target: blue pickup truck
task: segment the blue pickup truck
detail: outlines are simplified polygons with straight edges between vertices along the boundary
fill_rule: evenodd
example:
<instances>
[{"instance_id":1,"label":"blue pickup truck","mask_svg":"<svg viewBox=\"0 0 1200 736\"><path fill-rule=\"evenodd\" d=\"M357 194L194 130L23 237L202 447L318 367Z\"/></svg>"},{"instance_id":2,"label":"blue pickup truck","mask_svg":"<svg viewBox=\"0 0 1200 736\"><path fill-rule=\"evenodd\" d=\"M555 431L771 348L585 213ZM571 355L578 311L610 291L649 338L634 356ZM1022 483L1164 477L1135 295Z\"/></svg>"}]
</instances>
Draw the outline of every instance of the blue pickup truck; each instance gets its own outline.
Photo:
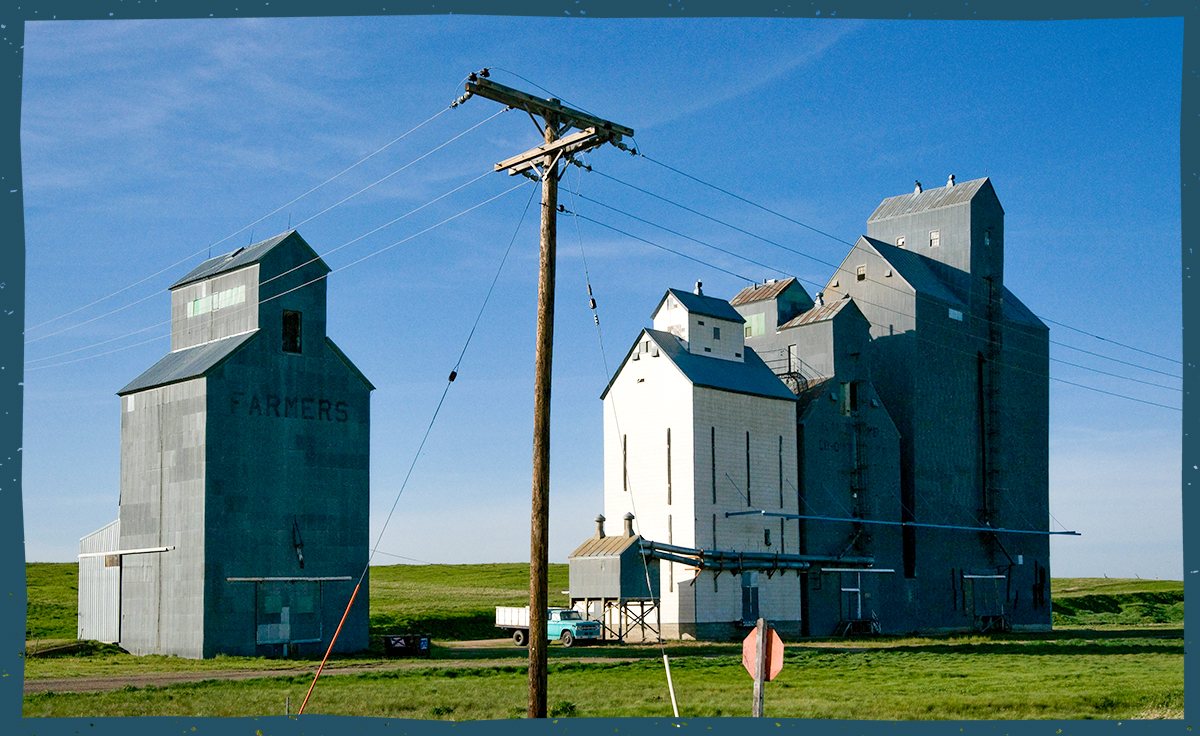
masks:
<instances>
[{"instance_id":1,"label":"blue pickup truck","mask_svg":"<svg viewBox=\"0 0 1200 736\"><path fill-rule=\"evenodd\" d=\"M547 610L547 635L549 640L559 640L564 647L570 647L577 643L585 643L601 640L602 628L599 622L584 619L580 612L572 609L552 608ZM512 636L514 643L518 646L527 646L529 637L529 607L496 607L496 627L503 629Z\"/></svg>"}]
</instances>

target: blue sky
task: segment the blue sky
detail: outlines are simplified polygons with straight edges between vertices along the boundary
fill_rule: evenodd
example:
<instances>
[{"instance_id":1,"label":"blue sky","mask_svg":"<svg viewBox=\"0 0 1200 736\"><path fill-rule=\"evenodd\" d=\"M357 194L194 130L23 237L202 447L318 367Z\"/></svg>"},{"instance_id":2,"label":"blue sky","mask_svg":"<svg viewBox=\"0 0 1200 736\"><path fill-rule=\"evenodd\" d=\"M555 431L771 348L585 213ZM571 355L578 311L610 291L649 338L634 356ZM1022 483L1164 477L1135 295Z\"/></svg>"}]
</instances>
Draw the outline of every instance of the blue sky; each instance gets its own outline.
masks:
<instances>
[{"instance_id":1,"label":"blue sky","mask_svg":"<svg viewBox=\"0 0 1200 736\"><path fill-rule=\"evenodd\" d=\"M832 238L766 213L649 161L606 147L587 156L594 172L570 171L559 201L576 212L705 262L689 261L585 220L560 216L552 449L551 558L559 563L590 531L602 504L601 392L615 366L665 290L704 281L706 294L729 297L750 280L796 275L812 293L827 280L881 199L925 187L989 176L1006 211L1006 283L1038 316L1177 360L1181 350L1179 121L1183 22L1179 19L1046 22L886 22L828 19L605 20L450 16L422 17L28 23L26 29L21 136L27 247L27 312L23 488L27 560L73 561L79 537L116 518L119 471L119 388L167 352L168 285L201 260L294 227L329 262L329 334L378 387L372 399L372 541L381 528L514 231L516 242L381 546L378 561L478 562L527 560L537 255L536 206L516 230L533 185L490 171L494 163L538 144L531 119L480 97L445 112L305 197L293 201L447 107L470 72L488 65L498 82L562 100L637 130L636 145L649 157L798 220ZM1180 366L1051 324L1051 496L1052 528L1080 530L1084 536L1052 539L1052 574L1181 578L1180 412L1086 390L1065 381L1179 408ZM628 182L812 257L801 257L623 186ZM767 265L748 263L627 217L591 199ZM584 261L602 319L604 355L588 308ZM374 234L359 237L482 175L478 180ZM1077 368L1066 362L1167 386L1158 388Z\"/></svg>"}]
</instances>

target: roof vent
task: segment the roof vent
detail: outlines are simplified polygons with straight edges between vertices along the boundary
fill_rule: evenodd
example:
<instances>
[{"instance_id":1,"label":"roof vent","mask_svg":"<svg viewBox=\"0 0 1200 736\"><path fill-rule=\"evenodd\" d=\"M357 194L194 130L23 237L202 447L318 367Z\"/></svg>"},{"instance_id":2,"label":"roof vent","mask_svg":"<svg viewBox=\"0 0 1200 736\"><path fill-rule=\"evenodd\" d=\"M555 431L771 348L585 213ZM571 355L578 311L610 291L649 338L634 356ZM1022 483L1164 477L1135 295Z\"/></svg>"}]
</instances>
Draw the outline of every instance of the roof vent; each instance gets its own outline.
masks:
<instances>
[{"instance_id":1,"label":"roof vent","mask_svg":"<svg viewBox=\"0 0 1200 736\"><path fill-rule=\"evenodd\" d=\"M245 250L245 247L240 247L228 255L227 260L231 260L239 254Z\"/></svg>"},{"instance_id":2,"label":"roof vent","mask_svg":"<svg viewBox=\"0 0 1200 736\"><path fill-rule=\"evenodd\" d=\"M951 174L950 173L947 183L946 187L951 187L955 186L955 175Z\"/></svg>"},{"instance_id":3,"label":"roof vent","mask_svg":"<svg viewBox=\"0 0 1200 736\"><path fill-rule=\"evenodd\" d=\"M624 516L624 536L629 537L633 537L634 535L632 522L635 517L631 512L627 512Z\"/></svg>"},{"instance_id":4,"label":"roof vent","mask_svg":"<svg viewBox=\"0 0 1200 736\"><path fill-rule=\"evenodd\" d=\"M605 518L601 513L595 517L595 521L597 524L597 529L596 533L595 538L600 539L605 538L604 525Z\"/></svg>"},{"instance_id":5,"label":"roof vent","mask_svg":"<svg viewBox=\"0 0 1200 736\"><path fill-rule=\"evenodd\" d=\"M694 294L698 296L703 296L702 289L702 282L697 281L695 285Z\"/></svg>"},{"instance_id":6,"label":"roof vent","mask_svg":"<svg viewBox=\"0 0 1200 736\"><path fill-rule=\"evenodd\" d=\"M914 194L918 194L922 192L922 188L920 183L919 181L915 181L915 185Z\"/></svg>"},{"instance_id":7,"label":"roof vent","mask_svg":"<svg viewBox=\"0 0 1200 736\"><path fill-rule=\"evenodd\" d=\"M823 297L823 292L817 292L815 299L814 306L819 307L824 306Z\"/></svg>"}]
</instances>

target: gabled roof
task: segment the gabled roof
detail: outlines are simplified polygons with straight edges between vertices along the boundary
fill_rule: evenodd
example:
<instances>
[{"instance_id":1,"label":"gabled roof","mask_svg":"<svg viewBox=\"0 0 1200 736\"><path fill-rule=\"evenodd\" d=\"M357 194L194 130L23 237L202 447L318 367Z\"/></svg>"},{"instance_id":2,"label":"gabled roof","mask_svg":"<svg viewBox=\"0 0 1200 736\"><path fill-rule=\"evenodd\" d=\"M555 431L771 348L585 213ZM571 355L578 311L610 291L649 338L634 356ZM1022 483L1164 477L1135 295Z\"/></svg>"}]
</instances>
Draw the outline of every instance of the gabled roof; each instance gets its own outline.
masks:
<instances>
[{"instance_id":1,"label":"gabled roof","mask_svg":"<svg viewBox=\"0 0 1200 736\"><path fill-rule=\"evenodd\" d=\"M313 256L327 272L331 269L327 266L295 230L294 229L260 242L205 261L169 287L172 290L191 283L213 277L219 274L236 270L258 262L277 246L292 237L311 252Z\"/></svg>"},{"instance_id":2,"label":"gabled roof","mask_svg":"<svg viewBox=\"0 0 1200 736\"><path fill-rule=\"evenodd\" d=\"M920 294L937 298L953 305L965 306L934 271L936 262L912 251L897 247L862 235L855 246L865 244L874 249L883 259L889 263L902 279Z\"/></svg>"},{"instance_id":3,"label":"gabled roof","mask_svg":"<svg viewBox=\"0 0 1200 736\"><path fill-rule=\"evenodd\" d=\"M780 330L811 324L831 319L843 310L847 305L852 304L853 300L849 298L842 298L821 306L816 306L799 315L779 326Z\"/></svg>"},{"instance_id":4,"label":"gabled roof","mask_svg":"<svg viewBox=\"0 0 1200 736\"><path fill-rule=\"evenodd\" d=\"M1006 287L1003 287L1003 297L1002 316L1008 320L1048 330L1048 326L1043 322Z\"/></svg>"},{"instance_id":5,"label":"gabled roof","mask_svg":"<svg viewBox=\"0 0 1200 736\"><path fill-rule=\"evenodd\" d=\"M697 295L693 293L669 288L651 314L656 314L662 307L668 296L672 295L691 313L709 316L742 324L745 320L727 301L717 298Z\"/></svg>"},{"instance_id":6,"label":"gabled roof","mask_svg":"<svg viewBox=\"0 0 1200 736\"><path fill-rule=\"evenodd\" d=\"M962 183L949 187L943 187L905 194L885 199L868 219L868 222L891 218L969 202L976 194L985 189L991 189L990 181L987 177ZM993 199L996 196L992 190Z\"/></svg>"},{"instance_id":7,"label":"gabled roof","mask_svg":"<svg viewBox=\"0 0 1200 736\"><path fill-rule=\"evenodd\" d=\"M258 332L254 331L175 351L169 353L116 393L124 395L160 386L183 381L202 376L225 361L232 354L256 336Z\"/></svg>"},{"instance_id":8,"label":"gabled roof","mask_svg":"<svg viewBox=\"0 0 1200 736\"><path fill-rule=\"evenodd\" d=\"M646 328L638 337L601 396L605 397L646 334L651 339L665 357L669 359L694 386L780 399L795 400L795 396L787 387L765 364L752 348L744 348L744 362L740 362L690 353L677 337L669 333Z\"/></svg>"},{"instance_id":9,"label":"gabled roof","mask_svg":"<svg viewBox=\"0 0 1200 736\"><path fill-rule=\"evenodd\" d=\"M776 298L792 285L798 283L794 276L772 283L750 285L741 290L729 303L734 306L751 303L758 301Z\"/></svg>"},{"instance_id":10,"label":"gabled roof","mask_svg":"<svg viewBox=\"0 0 1200 736\"><path fill-rule=\"evenodd\" d=\"M619 556L632 545L641 540L641 535L627 536L619 535L600 538L592 537L579 546L568 558L589 557L598 557Z\"/></svg>"}]
</instances>

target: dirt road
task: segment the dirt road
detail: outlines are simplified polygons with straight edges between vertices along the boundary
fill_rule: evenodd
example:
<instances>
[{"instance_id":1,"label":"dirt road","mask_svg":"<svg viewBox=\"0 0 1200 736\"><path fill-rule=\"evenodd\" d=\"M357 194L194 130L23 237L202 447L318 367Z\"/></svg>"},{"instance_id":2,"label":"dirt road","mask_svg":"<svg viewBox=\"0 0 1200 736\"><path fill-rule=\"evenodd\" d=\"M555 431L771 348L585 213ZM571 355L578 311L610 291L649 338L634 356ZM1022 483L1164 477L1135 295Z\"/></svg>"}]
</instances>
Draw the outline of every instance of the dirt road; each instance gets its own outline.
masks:
<instances>
[{"instance_id":1,"label":"dirt road","mask_svg":"<svg viewBox=\"0 0 1200 736\"><path fill-rule=\"evenodd\" d=\"M240 680L300 675L312 678L320 662L304 661L293 667L264 670L210 670L151 672L110 676L88 676L61 678L27 679L24 683L24 695L46 692L67 693L100 692L117 690L127 686L140 687L153 686L157 687L208 680ZM514 649L506 639L496 642L449 642L444 645L465 657L450 659L398 659L359 664L345 660L328 664L321 677L395 670L433 668L516 666L524 665L527 660L520 656L504 656L499 651L496 658L480 657L484 650L507 648ZM556 650L554 661L596 662L635 661L638 657L587 656L587 649L573 649L570 654Z\"/></svg>"}]
</instances>

